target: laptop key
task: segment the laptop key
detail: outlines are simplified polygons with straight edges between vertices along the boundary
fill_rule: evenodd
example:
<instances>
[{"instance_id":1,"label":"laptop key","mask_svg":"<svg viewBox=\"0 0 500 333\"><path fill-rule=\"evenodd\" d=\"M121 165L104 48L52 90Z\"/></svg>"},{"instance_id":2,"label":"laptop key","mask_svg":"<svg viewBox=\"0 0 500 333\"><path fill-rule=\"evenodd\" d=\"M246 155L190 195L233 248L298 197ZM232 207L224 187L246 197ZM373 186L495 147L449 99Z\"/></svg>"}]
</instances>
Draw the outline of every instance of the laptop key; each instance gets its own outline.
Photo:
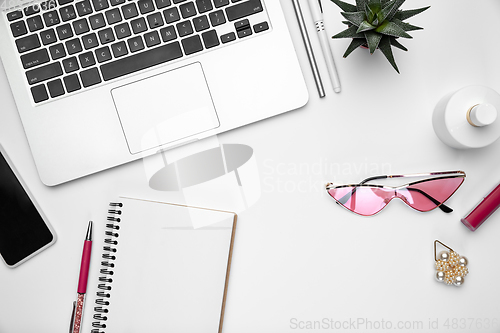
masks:
<instances>
[{"instance_id":1,"label":"laptop key","mask_svg":"<svg viewBox=\"0 0 500 333\"><path fill-rule=\"evenodd\" d=\"M11 31L13 35L13 37L18 37L23 35L27 33L27 28L24 22L25 21L17 21L19 22L15 22L10 25Z\"/></svg>"},{"instance_id":2,"label":"laptop key","mask_svg":"<svg viewBox=\"0 0 500 333\"><path fill-rule=\"evenodd\" d=\"M175 22L179 20L180 20L180 15L177 8L176 7L172 7L174 8L171 8L164 10L163 14L168 25L169 24Z\"/></svg>"},{"instance_id":3,"label":"laptop key","mask_svg":"<svg viewBox=\"0 0 500 333\"><path fill-rule=\"evenodd\" d=\"M153 14L147 16L147 19L150 29L153 29L161 26L164 24L162 16L160 12L157 12Z\"/></svg>"},{"instance_id":4,"label":"laptop key","mask_svg":"<svg viewBox=\"0 0 500 333\"><path fill-rule=\"evenodd\" d=\"M108 22L109 26L110 25L120 22L122 19L120 12L121 11L117 8L114 8L105 12L106 18Z\"/></svg>"},{"instance_id":5,"label":"laptop key","mask_svg":"<svg viewBox=\"0 0 500 333\"><path fill-rule=\"evenodd\" d=\"M218 8L229 5L229 0L214 0L214 4L215 8Z\"/></svg>"},{"instance_id":6,"label":"laptop key","mask_svg":"<svg viewBox=\"0 0 500 333\"><path fill-rule=\"evenodd\" d=\"M82 88L81 87L77 74L73 74L63 78L63 79L66 89L67 92L70 93L78 90Z\"/></svg>"},{"instance_id":7,"label":"laptop key","mask_svg":"<svg viewBox=\"0 0 500 333\"><path fill-rule=\"evenodd\" d=\"M45 87L42 83L41 85L38 85L31 88L31 92L35 103L38 103L46 100L49 98Z\"/></svg>"},{"instance_id":8,"label":"laptop key","mask_svg":"<svg viewBox=\"0 0 500 333\"><path fill-rule=\"evenodd\" d=\"M65 44L69 55L70 55L81 52L82 50L82 46L79 39L77 38L74 39L69 41L68 40Z\"/></svg>"},{"instance_id":9,"label":"laptop key","mask_svg":"<svg viewBox=\"0 0 500 333\"><path fill-rule=\"evenodd\" d=\"M234 23L234 28L235 26L236 31L238 31L246 29L250 27L250 23L248 19L243 19L245 20L238 21Z\"/></svg>"},{"instance_id":10,"label":"laptop key","mask_svg":"<svg viewBox=\"0 0 500 333\"><path fill-rule=\"evenodd\" d=\"M146 14L151 12L155 10L152 0L139 0L137 3L141 14Z\"/></svg>"},{"instance_id":11,"label":"laptop key","mask_svg":"<svg viewBox=\"0 0 500 333\"><path fill-rule=\"evenodd\" d=\"M62 58L66 56L66 54L64 46L62 43L51 46L49 49L50 55L51 53L52 60L56 60Z\"/></svg>"},{"instance_id":12,"label":"laptop key","mask_svg":"<svg viewBox=\"0 0 500 333\"><path fill-rule=\"evenodd\" d=\"M97 37L95 33L91 33L82 37L82 39L83 45L86 50L99 46L99 43Z\"/></svg>"},{"instance_id":13,"label":"laptop key","mask_svg":"<svg viewBox=\"0 0 500 333\"><path fill-rule=\"evenodd\" d=\"M56 10L52 10L54 11L47 12L43 14L43 18L46 26L49 27L60 23L59 15L58 14Z\"/></svg>"},{"instance_id":14,"label":"laptop key","mask_svg":"<svg viewBox=\"0 0 500 333\"><path fill-rule=\"evenodd\" d=\"M215 30L212 30L202 33L202 38L206 49L208 49L219 45L220 43L217 34Z\"/></svg>"},{"instance_id":15,"label":"laptop key","mask_svg":"<svg viewBox=\"0 0 500 333\"><path fill-rule=\"evenodd\" d=\"M129 46L131 52L133 53L141 50L144 49L144 44L141 36L135 36L137 37L130 38L127 42Z\"/></svg>"},{"instance_id":16,"label":"laptop key","mask_svg":"<svg viewBox=\"0 0 500 333\"><path fill-rule=\"evenodd\" d=\"M50 61L49 56L49 55L46 49L41 49L21 56L21 61L23 65L24 69L32 68L33 67L46 63Z\"/></svg>"},{"instance_id":17,"label":"laptop key","mask_svg":"<svg viewBox=\"0 0 500 333\"><path fill-rule=\"evenodd\" d=\"M202 51L203 47L201 39L199 35L195 35L190 37L186 38L181 41L185 54L187 55Z\"/></svg>"},{"instance_id":18,"label":"laptop key","mask_svg":"<svg viewBox=\"0 0 500 333\"><path fill-rule=\"evenodd\" d=\"M214 6L217 8L223 7L224 6L229 5L229 0L214 0Z\"/></svg>"},{"instance_id":19,"label":"laptop key","mask_svg":"<svg viewBox=\"0 0 500 333\"><path fill-rule=\"evenodd\" d=\"M268 30L269 28L269 26L267 22L262 22L253 26L254 32L257 33Z\"/></svg>"},{"instance_id":20,"label":"laptop key","mask_svg":"<svg viewBox=\"0 0 500 333\"><path fill-rule=\"evenodd\" d=\"M228 20L231 21L237 20L256 13L263 11L263 7L260 0L250 0L234 5L225 9Z\"/></svg>"},{"instance_id":21,"label":"laptop key","mask_svg":"<svg viewBox=\"0 0 500 333\"><path fill-rule=\"evenodd\" d=\"M155 0L156 6L158 9L162 9L171 5L171 4L170 0Z\"/></svg>"},{"instance_id":22,"label":"laptop key","mask_svg":"<svg viewBox=\"0 0 500 333\"><path fill-rule=\"evenodd\" d=\"M135 54L125 58L106 63L100 67L104 81L110 80L148 68L157 65L182 57L183 55L179 42L175 42L166 44L156 48L150 49L144 52Z\"/></svg>"},{"instance_id":23,"label":"laptop key","mask_svg":"<svg viewBox=\"0 0 500 333\"><path fill-rule=\"evenodd\" d=\"M124 41L122 41L111 45L111 49L115 58L121 57L128 54L127 46L126 45Z\"/></svg>"},{"instance_id":24,"label":"laptop key","mask_svg":"<svg viewBox=\"0 0 500 333\"><path fill-rule=\"evenodd\" d=\"M56 36L54 29L50 29L43 31L40 33L40 37L43 45L48 45L56 42L57 41Z\"/></svg>"},{"instance_id":25,"label":"laptop key","mask_svg":"<svg viewBox=\"0 0 500 333\"><path fill-rule=\"evenodd\" d=\"M190 21L186 21L176 24L176 26L179 36L182 37L192 34L194 32L191 24Z\"/></svg>"},{"instance_id":26,"label":"laptop key","mask_svg":"<svg viewBox=\"0 0 500 333\"><path fill-rule=\"evenodd\" d=\"M109 8L109 4L107 0L92 0L94 5L95 10L98 11L103 10Z\"/></svg>"},{"instance_id":27,"label":"laptop key","mask_svg":"<svg viewBox=\"0 0 500 333\"><path fill-rule=\"evenodd\" d=\"M107 29L100 30L98 33L101 44L106 44L115 41L115 39L112 28L105 28Z\"/></svg>"},{"instance_id":28,"label":"laptop key","mask_svg":"<svg viewBox=\"0 0 500 333\"><path fill-rule=\"evenodd\" d=\"M122 7L122 12L125 19L129 19L137 16L138 14L137 8L134 2L132 2Z\"/></svg>"},{"instance_id":29,"label":"laptop key","mask_svg":"<svg viewBox=\"0 0 500 333\"><path fill-rule=\"evenodd\" d=\"M206 15L202 15L204 16L197 17L193 19L193 22L195 29L197 32L211 28L210 27L210 25L208 19Z\"/></svg>"},{"instance_id":30,"label":"laptop key","mask_svg":"<svg viewBox=\"0 0 500 333\"><path fill-rule=\"evenodd\" d=\"M59 5L61 6L65 5L74 1L75 0L58 0Z\"/></svg>"},{"instance_id":31,"label":"laptop key","mask_svg":"<svg viewBox=\"0 0 500 333\"><path fill-rule=\"evenodd\" d=\"M94 56L92 52L85 52L87 53L83 53L78 56L80 62L81 68L86 68L95 65L96 62Z\"/></svg>"},{"instance_id":32,"label":"laptop key","mask_svg":"<svg viewBox=\"0 0 500 333\"><path fill-rule=\"evenodd\" d=\"M30 70L26 72L27 79L29 84L31 85L45 81L54 78L63 74L61 65L57 62L50 64Z\"/></svg>"},{"instance_id":33,"label":"laptop key","mask_svg":"<svg viewBox=\"0 0 500 333\"><path fill-rule=\"evenodd\" d=\"M59 11L62 21L65 22L76 18L77 16L74 8L73 5L70 5L59 9Z\"/></svg>"},{"instance_id":34,"label":"laptop key","mask_svg":"<svg viewBox=\"0 0 500 333\"><path fill-rule=\"evenodd\" d=\"M9 22L19 19L23 17L23 15L22 11L18 10L15 11L7 13L7 18Z\"/></svg>"},{"instance_id":35,"label":"laptop key","mask_svg":"<svg viewBox=\"0 0 500 333\"><path fill-rule=\"evenodd\" d=\"M16 40L16 45L19 53L23 53L34 49L40 47L40 42L38 37L35 33L34 35L30 35Z\"/></svg>"},{"instance_id":36,"label":"laptop key","mask_svg":"<svg viewBox=\"0 0 500 333\"><path fill-rule=\"evenodd\" d=\"M91 14L93 12L92 7L90 3L90 0L86 0L76 3L75 5L78 12L79 16L83 16Z\"/></svg>"},{"instance_id":37,"label":"laptop key","mask_svg":"<svg viewBox=\"0 0 500 333\"><path fill-rule=\"evenodd\" d=\"M98 62L101 63L112 59L111 53L108 46L106 46L95 50L95 54Z\"/></svg>"},{"instance_id":38,"label":"laptop key","mask_svg":"<svg viewBox=\"0 0 500 333\"><path fill-rule=\"evenodd\" d=\"M158 32L154 30L145 34L144 37L147 47L152 47L157 45L161 43L160 38Z\"/></svg>"},{"instance_id":39,"label":"laptop key","mask_svg":"<svg viewBox=\"0 0 500 333\"><path fill-rule=\"evenodd\" d=\"M196 0L196 4L199 12L200 14L209 11L213 9L213 7L211 1L212 0Z\"/></svg>"},{"instance_id":40,"label":"laptop key","mask_svg":"<svg viewBox=\"0 0 500 333\"><path fill-rule=\"evenodd\" d=\"M101 82L101 79L97 68L92 68L87 70L80 72L80 76L82 83L84 87L89 87L93 85L97 84Z\"/></svg>"},{"instance_id":41,"label":"laptop key","mask_svg":"<svg viewBox=\"0 0 500 333\"><path fill-rule=\"evenodd\" d=\"M71 73L78 70L79 69L79 65L76 57L72 57L65 59L62 61L64 69L66 73Z\"/></svg>"},{"instance_id":42,"label":"laptop key","mask_svg":"<svg viewBox=\"0 0 500 333\"><path fill-rule=\"evenodd\" d=\"M65 94L64 88L61 80L60 79L56 79L47 83L47 87L49 91L50 97L54 98Z\"/></svg>"},{"instance_id":43,"label":"laptop key","mask_svg":"<svg viewBox=\"0 0 500 333\"><path fill-rule=\"evenodd\" d=\"M42 21L42 19L40 15L36 15L38 16L31 17L26 20L26 22L31 33L32 32L40 30L44 27Z\"/></svg>"},{"instance_id":44,"label":"laptop key","mask_svg":"<svg viewBox=\"0 0 500 333\"><path fill-rule=\"evenodd\" d=\"M173 26L170 26L160 29L160 34L162 38L163 42L167 42L173 40L177 38L177 35L175 30Z\"/></svg>"},{"instance_id":45,"label":"laptop key","mask_svg":"<svg viewBox=\"0 0 500 333\"><path fill-rule=\"evenodd\" d=\"M247 28L242 30L237 31L237 34L239 38L242 38L252 35L252 31L251 28Z\"/></svg>"},{"instance_id":46,"label":"laptop key","mask_svg":"<svg viewBox=\"0 0 500 333\"><path fill-rule=\"evenodd\" d=\"M79 35L87 32L90 30L89 27L87 20L84 18L82 18L72 23L75 34Z\"/></svg>"},{"instance_id":47,"label":"laptop key","mask_svg":"<svg viewBox=\"0 0 500 333\"><path fill-rule=\"evenodd\" d=\"M221 42L224 44L235 40L236 38L236 36L234 32L232 32L222 35L221 36Z\"/></svg>"},{"instance_id":48,"label":"laptop key","mask_svg":"<svg viewBox=\"0 0 500 333\"><path fill-rule=\"evenodd\" d=\"M110 4L113 6L115 6L125 3L125 0L110 0Z\"/></svg>"},{"instance_id":49,"label":"laptop key","mask_svg":"<svg viewBox=\"0 0 500 333\"><path fill-rule=\"evenodd\" d=\"M105 26L105 22L104 17L102 13L98 13L98 14L90 16L89 19L91 27L95 30Z\"/></svg>"},{"instance_id":50,"label":"laptop key","mask_svg":"<svg viewBox=\"0 0 500 333\"><path fill-rule=\"evenodd\" d=\"M129 26L127 22L125 22L123 23L118 25L114 27L115 32L117 39L122 39L130 36L131 35L131 31Z\"/></svg>"},{"instance_id":51,"label":"laptop key","mask_svg":"<svg viewBox=\"0 0 500 333\"><path fill-rule=\"evenodd\" d=\"M209 15L210 21L213 27L226 23L226 19L223 11L221 10L216 10L218 11L211 12Z\"/></svg>"},{"instance_id":52,"label":"laptop key","mask_svg":"<svg viewBox=\"0 0 500 333\"><path fill-rule=\"evenodd\" d=\"M135 35L136 34L143 32L147 30L147 27L145 19L142 17L139 18L134 20L133 19L130 23L133 31Z\"/></svg>"},{"instance_id":53,"label":"laptop key","mask_svg":"<svg viewBox=\"0 0 500 333\"><path fill-rule=\"evenodd\" d=\"M56 29L59 39L62 40L67 39L73 36L73 32L69 23L68 23L57 27Z\"/></svg>"},{"instance_id":54,"label":"laptop key","mask_svg":"<svg viewBox=\"0 0 500 333\"><path fill-rule=\"evenodd\" d=\"M180 5L180 10L181 14L184 19L191 17L197 14L196 11L193 1L188 3Z\"/></svg>"}]
</instances>

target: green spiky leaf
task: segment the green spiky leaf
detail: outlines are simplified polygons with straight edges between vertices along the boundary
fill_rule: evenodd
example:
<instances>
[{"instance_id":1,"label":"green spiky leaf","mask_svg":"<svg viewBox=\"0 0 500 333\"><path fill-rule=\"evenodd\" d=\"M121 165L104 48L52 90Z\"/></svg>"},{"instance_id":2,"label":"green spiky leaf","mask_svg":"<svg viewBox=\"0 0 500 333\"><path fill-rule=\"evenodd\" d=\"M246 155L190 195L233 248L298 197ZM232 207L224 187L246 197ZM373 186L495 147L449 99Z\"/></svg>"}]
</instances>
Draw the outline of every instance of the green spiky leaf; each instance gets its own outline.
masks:
<instances>
[{"instance_id":1,"label":"green spiky leaf","mask_svg":"<svg viewBox=\"0 0 500 333\"><path fill-rule=\"evenodd\" d=\"M338 0L330 0L334 3L339 7L340 7L342 11L347 12L355 12L357 11L357 7L348 3Z\"/></svg>"},{"instance_id":2,"label":"green spiky leaf","mask_svg":"<svg viewBox=\"0 0 500 333\"><path fill-rule=\"evenodd\" d=\"M395 62L393 55L391 46L390 37L388 36L384 36L380 42L379 44L379 48L384 55L396 71L399 73L399 70Z\"/></svg>"},{"instance_id":3,"label":"green spiky leaf","mask_svg":"<svg viewBox=\"0 0 500 333\"><path fill-rule=\"evenodd\" d=\"M365 36L368 46L370 53L373 54L378 46L379 43L383 35L374 31L368 31L364 32Z\"/></svg>"},{"instance_id":4,"label":"green spiky leaf","mask_svg":"<svg viewBox=\"0 0 500 333\"><path fill-rule=\"evenodd\" d=\"M395 15L398 11L401 6L405 1L406 0L394 0L394 4L393 7L390 12L386 19L389 20L391 20Z\"/></svg>"},{"instance_id":5,"label":"green spiky leaf","mask_svg":"<svg viewBox=\"0 0 500 333\"><path fill-rule=\"evenodd\" d=\"M395 4L395 0L394 0L385 4L383 8L377 14L377 18L379 22L381 22L385 21L388 16L391 12Z\"/></svg>"},{"instance_id":6,"label":"green spiky leaf","mask_svg":"<svg viewBox=\"0 0 500 333\"><path fill-rule=\"evenodd\" d=\"M353 12L351 13L343 12L340 14L350 22L355 25L359 27L360 24L364 21L366 17L364 12Z\"/></svg>"},{"instance_id":7,"label":"green spiky leaf","mask_svg":"<svg viewBox=\"0 0 500 333\"><path fill-rule=\"evenodd\" d=\"M403 29L405 31L411 31L418 30L422 30L423 28L416 26L410 24L402 21L398 19L394 18L393 18L392 22L393 22Z\"/></svg>"},{"instance_id":8,"label":"green spiky leaf","mask_svg":"<svg viewBox=\"0 0 500 333\"><path fill-rule=\"evenodd\" d=\"M379 33L384 35L388 35L398 37L408 38L410 39L413 37L411 36L405 32L405 30L393 22L390 22L386 20L374 30Z\"/></svg>"},{"instance_id":9,"label":"green spiky leaf","mask_svg":"<svg viewBox=\"0 0 500 333\"><path fill-rule=\"evenodd\" d=\"M421 8L409 10L400 10L393 16L396 18L402 21L403 21L420 13L431 7L429 6Z\"/></svg>"},{"instance_id":10,"label":"green spiky leaf","mask_svg":"<svg viewBox=\"0 0 500 333\"><path fill-rule=\"evenodd\" d=\"M346 58L349 54L360 46L366 43L366 40L363 38L354 38L351 42L344 54L343 57Z\"/></svg>"},{"instance_id":11,"label":"green spiky leaf","mask_svg":"<svg viewBox=\"0 0 500 333\"><path fill-rule=\"evenodd\" d=\"M369 3L368 6L370 9L375 15L375 17L377 13L381 10L382 6L380 3Z\"/></svg>"},{"instance_id":12,"label":"green spiky leaf","mask_svg":"<svg viewBox=\"0 0 500 333\"><path fill-rule=\"evenodd\" d=\"M357 9L359 11L363 11L365 7L365 4L369 3L368 2L368 0L355 0Z\"/></svg>"},{"instance_id":13,"label":"green spiky leaf","mask_svg":"<svg viewBox=\"0 0 500 333\"><path fill-rule=\"evenodd\" d=\"M352 26L333 36L331 37L335 39L340 38L365 38L364 34L362 33L358 33L356 32L358 27L353 25L354 26Z\"/></svg>"},{"instance_id":14,"label":"green spiky leaf","mask_svg":"<svg viewBox=\"0 0 500 333\"><path fill-rule=\"evenodd\" d=\"M363 21L360 25L356 32L359 33L366 31L372 30L376 28L377 27L372 25L366 21Z\"/></svg>"},{"instance_id":15,"label":"green spiky leaf","mask_svg":"<svg viewBox=\"0 0 500 333\"><path fill-rule=\"evenodd\" d=\"M393 46L398 48L404 51L408 51L408 49L402 45L402 44L397 41L396 37L390 37L390 41Z\"/></svg>"},{"instance_id":16,"label":"green spiky leaf","mask_svg":"<svg viewBox=\"0 0 500 333\"><path fill-rule=\"evenodd\" d=\"M365 12L367 20L367 21L371 23L376 15L376 14L366 3L365 5Z\"/></svg>"}]
</instances>

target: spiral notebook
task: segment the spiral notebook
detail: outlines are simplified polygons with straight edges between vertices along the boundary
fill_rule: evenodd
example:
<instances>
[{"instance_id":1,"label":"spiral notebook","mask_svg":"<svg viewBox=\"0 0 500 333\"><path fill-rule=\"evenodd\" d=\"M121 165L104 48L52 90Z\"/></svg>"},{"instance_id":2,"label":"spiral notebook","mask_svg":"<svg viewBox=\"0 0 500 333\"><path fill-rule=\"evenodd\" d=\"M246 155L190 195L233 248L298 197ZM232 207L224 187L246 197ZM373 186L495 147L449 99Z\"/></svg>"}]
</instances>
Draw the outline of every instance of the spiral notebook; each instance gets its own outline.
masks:
<instances>
[{"instance_id":1,"label":"spiral notebook","mask_svg":"<svg viewBox=\"0 0 500 333\"><path fill-rule=\"evenodd\" d=\"M222 328L237 215L230 212L152 201L121 197L116 202L110 203L102 245L99 249L97 242L101 236L96 233L92 263L94 271L89 278L89 287L82 332L103 332L107 333L164 332L214 333L221 332Z\"/></svg>"}]
</instances>

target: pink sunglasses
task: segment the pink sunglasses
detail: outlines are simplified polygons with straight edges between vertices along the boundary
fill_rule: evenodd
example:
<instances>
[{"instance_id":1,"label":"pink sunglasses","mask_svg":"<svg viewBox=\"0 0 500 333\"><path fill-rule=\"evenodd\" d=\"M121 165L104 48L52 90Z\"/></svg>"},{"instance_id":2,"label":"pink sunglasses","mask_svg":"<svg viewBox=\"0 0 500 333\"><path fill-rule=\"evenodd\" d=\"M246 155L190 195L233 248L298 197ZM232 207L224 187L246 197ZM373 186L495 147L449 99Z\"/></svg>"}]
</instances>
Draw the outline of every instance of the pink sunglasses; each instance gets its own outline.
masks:
<instances>
[{"instance_id":1,"label":"pink sunglasses","mask_svg":"<svg viewBox=\"0 0 500 333\"><path fill-rule=\"evenodd\" d=\"M448 213L454 211L443 203L450 198L463 182L466 176L465 172L461 171L450 171L448 172L438 172L423 174L401 175L386 175L371 177L364 180L358 184L344 185L337 185L330 183L326 184L326 189L328 193L336 202L354 213L365 216L370 216L380 212L393 198L398 198L414 209L422 212L426 212L439 207L443 212ZM395 187L367 184L370 181L380 179L408 177L422 177L425 176L430 176L430 178L409 183L401 186Z\"/></svg>"}]
</instances>

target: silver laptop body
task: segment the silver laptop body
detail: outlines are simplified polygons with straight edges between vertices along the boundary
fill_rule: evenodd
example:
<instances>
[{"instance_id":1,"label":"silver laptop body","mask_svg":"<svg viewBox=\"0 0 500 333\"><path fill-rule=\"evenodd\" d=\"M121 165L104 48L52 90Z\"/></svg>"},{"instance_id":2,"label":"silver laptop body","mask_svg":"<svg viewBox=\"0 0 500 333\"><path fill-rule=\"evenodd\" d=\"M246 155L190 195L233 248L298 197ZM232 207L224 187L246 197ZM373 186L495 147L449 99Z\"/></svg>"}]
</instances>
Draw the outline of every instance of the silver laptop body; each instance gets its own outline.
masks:
<instances>
[{"instance_id":1,"label":"silver laptop body","mask_svg":"<svg viewBox=\"0 0 500 333\"><path fill-rule=\"evenodd\" d=\"M0 54L42 183L50 186L59 184L165 150L198 140L303 106L307 101L308 95L279 1L275 0L141 0L137 1L115 0L51 0L46 2L29 4L18 1L8 1L8 8L4 4L0 17Z\"/></svg>"}]
</instances>

